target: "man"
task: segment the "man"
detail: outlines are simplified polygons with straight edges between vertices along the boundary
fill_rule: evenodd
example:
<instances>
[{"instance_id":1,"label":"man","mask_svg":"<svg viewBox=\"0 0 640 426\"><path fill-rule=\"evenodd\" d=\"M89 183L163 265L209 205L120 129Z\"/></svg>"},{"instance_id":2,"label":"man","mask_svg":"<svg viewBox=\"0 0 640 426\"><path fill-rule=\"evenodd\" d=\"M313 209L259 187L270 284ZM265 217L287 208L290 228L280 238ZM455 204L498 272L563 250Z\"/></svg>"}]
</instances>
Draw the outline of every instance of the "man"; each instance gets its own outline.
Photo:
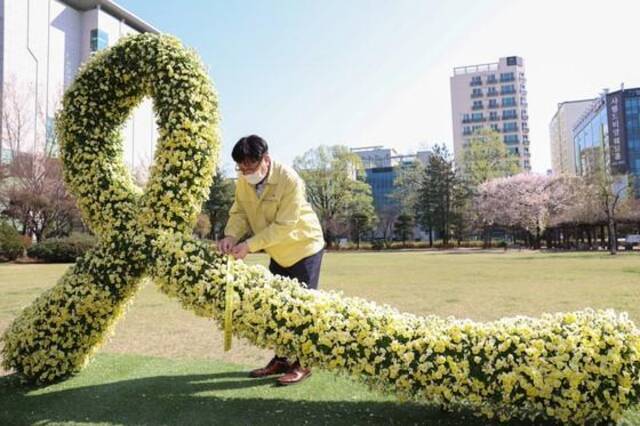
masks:
<instances>
[{"instance_id":1,"label":"man","mask_svg":"<svg viewBox=\"0 0 640 426\"><path fill-rule=\"evenodd\" d=\"M308 288L317 289L324 246L323 233L317 216L305 198L305 184L295 171L271 159L266 141L258 136L252 135L240 139L233 148L232 157L235 162L238 175L234 202L230 210L224 238L218 242L218 249L223 253L228 253L239 259L245 258L248 253L263 250L267 252L271 258L269 268L272 273L296 279L306 284ZM263 377L284 373L277 381L282 385L296 384L311 375L310 369L303 368L298 361L291 363L285 358L274 356L267 366L250 372L251 377ZM238 242L249 233L253 235L244 242Z\"/></svg>"}]
</instances>

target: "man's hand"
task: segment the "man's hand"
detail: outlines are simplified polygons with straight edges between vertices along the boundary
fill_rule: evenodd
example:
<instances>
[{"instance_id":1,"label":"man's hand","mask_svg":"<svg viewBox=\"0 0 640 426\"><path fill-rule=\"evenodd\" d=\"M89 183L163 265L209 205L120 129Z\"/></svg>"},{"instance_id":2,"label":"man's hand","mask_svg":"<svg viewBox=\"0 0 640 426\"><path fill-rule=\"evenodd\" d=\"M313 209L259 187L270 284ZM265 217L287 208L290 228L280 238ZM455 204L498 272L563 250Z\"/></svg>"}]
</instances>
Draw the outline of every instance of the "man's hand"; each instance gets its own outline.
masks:
<instances>
[{"instance_id":1,"label":"man's hand","mask_svg":"<svg viewBox=\"0 0 640 426\"><path fill-rule=\"evenodd\" d=\"M217 243L217 247L220 252L224 254L230 254L235 245L237 241L236 237L231 236L227 236L221 240L220 239Z\"/></svg>"},{"instance_id":2,"label":"man's hand","mask_svg":"<svg viewBox=\"0 0 640 426\"><path fill-rule=\"evenodd\" d=\"M244 259L247 255L249 252L249 248L248 243L244 242L235 246L231 251L231 255L235 257L237 259Z\"/></svg>"}]
</instances>

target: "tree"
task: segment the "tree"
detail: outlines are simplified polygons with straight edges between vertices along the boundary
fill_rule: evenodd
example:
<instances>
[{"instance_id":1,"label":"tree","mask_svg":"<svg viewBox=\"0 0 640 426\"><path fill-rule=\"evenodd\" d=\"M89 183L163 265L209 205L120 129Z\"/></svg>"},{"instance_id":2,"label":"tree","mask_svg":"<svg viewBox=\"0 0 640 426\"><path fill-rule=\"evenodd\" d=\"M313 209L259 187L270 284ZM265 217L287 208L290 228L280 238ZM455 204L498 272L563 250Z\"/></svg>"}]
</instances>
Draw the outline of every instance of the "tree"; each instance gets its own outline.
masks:
<instances>
[{"instance_id":1,"label":"tree","mask_svg":"<svg viewBox=\"0 0 640 426\"><path fill-rule=\"evenodd\" d=\"M368 214L368 210L373 212L373 201L370 186L362 180L362 164L360 158L351 152L348 147L336 145L337 146L322 146L308 151L303 155L294 159L294 167L306 184L306 195L317 214L322 225L325 240L328 246L332 245L336 236L342 234L350 229L349 218L358 213Z\"/></svg>"},{"instance_id":2,"label":"tree","mask_svg":"<svg viewBox=\"0 0 640 426\"><path fill-rule=\"evenodd\" d=\"M474 133L468 146L464 151L462 168L464 177L472 187L476 187L482 183L495 178L515 175L521 171L517 156L510 153L498 132L488 129L480 129Z\"/></svg>"},{"instance_id":3,"label":"tree","mask_svg":"<svg viewBox=\"0 0 640 426\"><path fill-rule=\"evenodd\" d=\"M586 180L593 190L589 193L595 197L597 203L604 214L606 219L609 241L608 243L611 256L617 254L617 224L621 201L627 195L631 195L629 176L624 174L612 174L608 158L608 150L601 146L596 146L588 152L582 154L588 157L586 171ZM603 134L605 129L600 129ZM604 140L604 133L601 139Z\"/></svg>"},{"instance_id":4,"label":"tree","mask_svg":"<svg viewBox=\"0 0 640 426\"><path fill-rule=\"evenodd\" d=\"M202 208L203 212L208 218L210 230L208 233L209 237L215 240L219 239L222 235L228 219L228 215L234 199L235 186L233 180L225 177L219 168L213 178L209 191L209 195Z\"/></svg>"},{"instance_id":5,"label":"tree","mask_svg":"<svg viewBox=\"0 0 640 426\"><path fill-rule=\"evenodd\" d=\"M433 243L431 235L434 229L439 232L443 240L443 244L447 246L449 242L451 227L455 220L454 215L462 213L456 210L458 203L457 197L459 193L458 189L462 182L456 175L451 155L445 145L435 145L424 173L416 206L418 219L425 230L429 232L430 238L430 247Z\"/></svg>"},{"instance_id":6,"label":"tree","mask_svg":"<svg viewBox=\"0 0 640 426\"><path fill-rule=\"evenodd\" d=\"M488 229L495 227L501 227L511 231L516 241L518 233L524 233L524 241L526 245L539 248L544 230L550 225L553 216L562 216L574 204L576 192L569 178L545 176L529 173L522 173L514 176L493 179L480 185L474 200L474 208L481 227Z\"/></svg>"},{"instance_id":7,"label":"tree","mask_svg":"<svg viewBox=\"0 0 640 426\"><path fill-rule=\"evenodd\" d=\"M371 190L371 186L366 185L358 185L353 188L348 207L345 213L349 222L352 239L356 240L358 249L360 246L360 240L364 234L373 230L378 221L372 201Z\"/></svg>"},{"instance_id":8,"label":"tree","mask_svg":"<svg viewBox=\"0 0 640 426\"><path fill-rule=\"evenodd\" d=\"M14 152L8 168L9 176L6 180L1 191L7 205L2 213L13 222L23 235L34 235L39 242L48 237L56 237L68 235L72 230L74 223L79 221L80 216L74 197L67 191L63 180L61 161L57 158L50 157L42 153L22 153Z\"/></svg>"},{"instance_id":9,"label":"tree","mask_svg":"<svg viewBox=\"0 0 640 426\"><path fill-rule=\"evenodd\" d=\"M394 181L394 189L391 196L398 204L402 213L409 214L416 211L416 206L419 200L419 195L423 177L425 172L425 167L420 161L416 161L410 164L400 166L397 171Z\"/></svg>"},{"instance_id":10,"label":"tree","mask_svg":"<svg viewBox=\"0 0 640 426\"><path fill-rule=\"evenodd\" d=\"M414 225L412 216L405 213L398 216L396 223L395 221L394 229L396 236L402 240L403 247L406 247L406 241L408 240L412 233Z\"/></svg>"}]
</instances>

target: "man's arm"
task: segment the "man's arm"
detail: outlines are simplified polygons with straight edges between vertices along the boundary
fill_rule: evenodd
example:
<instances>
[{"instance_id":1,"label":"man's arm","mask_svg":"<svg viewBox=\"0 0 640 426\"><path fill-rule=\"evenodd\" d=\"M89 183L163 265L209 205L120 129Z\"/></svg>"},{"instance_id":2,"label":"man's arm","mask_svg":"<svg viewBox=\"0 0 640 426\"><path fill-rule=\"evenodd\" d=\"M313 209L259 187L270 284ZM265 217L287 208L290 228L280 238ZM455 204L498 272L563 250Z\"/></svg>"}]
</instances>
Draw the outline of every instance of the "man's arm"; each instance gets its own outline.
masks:
<instances>
[{"instance_id":1,"label":"man's arm","mask_svg":"<svg viewBox=\"0 0 640 426\"><path fill-rule=\"evenodd\" d=\"M275 220L263 230L251 238L246 241L250 252L255 252L269 247L280 242L286 238L295 227L299 220L301 208L305 200L304 182L300 179L292 179L286 189L277 211Z\"/></svg>"},{"instance_id":2,"label":"man's arm","mask_svg":"<svg viewBox=\"0 0 640 426\"><path fill-rule=\"evenodd\" d=\"M240 203L238 203L238 189L236 188L235 198L229 213L229 218L224 231L225 236L233 237L237 241L249 232L250 228L246 213Z\"/></svg>"}]
</instances>

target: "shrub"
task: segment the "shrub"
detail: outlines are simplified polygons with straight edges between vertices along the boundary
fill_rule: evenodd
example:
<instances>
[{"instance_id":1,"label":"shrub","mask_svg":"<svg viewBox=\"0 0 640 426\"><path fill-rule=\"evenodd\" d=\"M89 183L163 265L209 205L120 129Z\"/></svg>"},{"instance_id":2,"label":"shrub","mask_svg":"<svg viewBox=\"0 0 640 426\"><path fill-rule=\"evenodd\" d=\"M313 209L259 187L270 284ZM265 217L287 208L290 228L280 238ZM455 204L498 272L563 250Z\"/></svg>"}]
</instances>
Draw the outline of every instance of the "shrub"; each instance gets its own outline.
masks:
<instances>
[{"instance_id":1,"label":"shrub","mask_svg":"<svg viewBox=\"0 0 640 426\"><path fill-rule=\"evenodd\" d=\"M73 234L72 236L64 238L49 239L34 245L27 250L28 256L48 262L59 263L75 262L77 258L82 256L95 245L95 238L87 234Z\"/></svg>"},{"instance_id":2,"label":"shrub","mask_svg":"<svg viewBox=\"0 0 640 426\"><path fill-rule=\"evenodd\" d=\"M7 261L13 261L23 254L24 248L20 234L10 225L0 221L0 260Z\"/></svg>"}]
</instances>

